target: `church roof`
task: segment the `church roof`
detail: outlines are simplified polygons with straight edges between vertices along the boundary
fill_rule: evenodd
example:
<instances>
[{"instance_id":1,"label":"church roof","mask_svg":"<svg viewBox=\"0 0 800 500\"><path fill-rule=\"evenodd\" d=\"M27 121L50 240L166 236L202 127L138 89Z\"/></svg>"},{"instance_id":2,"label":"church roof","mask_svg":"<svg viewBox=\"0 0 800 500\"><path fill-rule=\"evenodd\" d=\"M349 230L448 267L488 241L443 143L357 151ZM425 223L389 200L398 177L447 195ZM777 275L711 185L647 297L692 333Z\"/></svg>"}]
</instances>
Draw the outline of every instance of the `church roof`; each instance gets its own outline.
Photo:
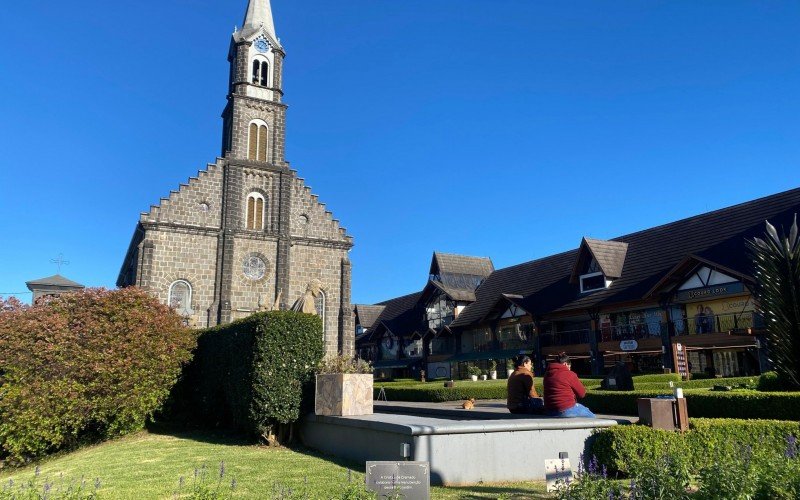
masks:
<instances>
[{"instance_id":1,"label":"church roof","mask_svg":"<svg viewBox=\"0 0 800 500\"><path fill-rule=\"evenodd\" d=\"M263 30L273 41L279 44L275 29L270 0L249 0L248 6L242 28L236 34L239 39L245 39L250 37L256 33Z\"/></svg>"},{"instance_id":2,"label":"church roof","mask_svg":"<svg viewBox=\"0 0 800 500\"><path fill-rule=\"evenodd\" d=\"M29 289L32 287L53 286L73 288L85 288L85 286L70 280L58 274L56 275L26 282Z\"/></svg>"}]
</instances>

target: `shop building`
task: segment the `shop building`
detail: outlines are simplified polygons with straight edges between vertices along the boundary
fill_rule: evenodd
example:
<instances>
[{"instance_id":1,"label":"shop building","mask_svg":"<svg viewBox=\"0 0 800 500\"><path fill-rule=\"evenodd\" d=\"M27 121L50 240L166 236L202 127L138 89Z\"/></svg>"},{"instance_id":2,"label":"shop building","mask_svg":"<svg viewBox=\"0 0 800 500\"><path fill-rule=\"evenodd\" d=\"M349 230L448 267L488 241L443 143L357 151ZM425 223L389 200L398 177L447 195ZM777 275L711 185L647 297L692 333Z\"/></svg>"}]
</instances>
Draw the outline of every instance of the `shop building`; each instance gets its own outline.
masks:
<instances>
[{"instance_id":1,"label":"shop building","mask_svg":"<svg viewBox=\"0 0 800 500\"><path fill-rule=\"evenodd\" d=\"M373 349L366 357L378 365L398 365L397 359L426 372L430 378L459 378L466 375L466 367L473 363L485 369L493 359L500 365L519 352L532 355L538 372L549 357L564 351L574 359L573 369L582 375L600 374L620 360L635 373L659 373L665 371L723 376L755 375L769 368L764 327L751 294L755 279L745 242L764 235L766 221L787 231L800 209L800 188L786 192L608 240L583 238L577 249L480 275L468 287L451 289L432 275L421 293L384 303L393 305L391 317L404 319L390 329L400 346L415 344L413 358ZM378 325L358 343L378 345L389 333ZM395 376L416 374L413 369L391 374Z\"/></svg>"}]
</instances>

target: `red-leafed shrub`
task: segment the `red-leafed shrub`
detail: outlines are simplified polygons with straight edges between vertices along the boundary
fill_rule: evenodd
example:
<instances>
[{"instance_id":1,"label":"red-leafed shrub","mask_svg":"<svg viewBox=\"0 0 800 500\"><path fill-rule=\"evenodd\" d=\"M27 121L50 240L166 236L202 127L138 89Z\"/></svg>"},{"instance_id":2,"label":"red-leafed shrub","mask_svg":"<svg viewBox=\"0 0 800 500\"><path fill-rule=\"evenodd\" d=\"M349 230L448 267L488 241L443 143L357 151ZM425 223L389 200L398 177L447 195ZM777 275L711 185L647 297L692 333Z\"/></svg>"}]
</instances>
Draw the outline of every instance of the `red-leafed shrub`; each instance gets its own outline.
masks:
<instances>
[{"instance_id":1,"label":"red-leafed shrub","mask_svg":"<svg viewBox=\"0 0 800 500\"><path fill-rule=\"evenodd\" d=\"M196 334L182 326L180 316L142 290L129 288L115 291L92 289L64 295L45 304L25 309L0 312L0 458L12 463L22 463L58 450L70 448L82 443L117 436L140 429L165 400L196 345Z\"/></svg>"}]
</instances>

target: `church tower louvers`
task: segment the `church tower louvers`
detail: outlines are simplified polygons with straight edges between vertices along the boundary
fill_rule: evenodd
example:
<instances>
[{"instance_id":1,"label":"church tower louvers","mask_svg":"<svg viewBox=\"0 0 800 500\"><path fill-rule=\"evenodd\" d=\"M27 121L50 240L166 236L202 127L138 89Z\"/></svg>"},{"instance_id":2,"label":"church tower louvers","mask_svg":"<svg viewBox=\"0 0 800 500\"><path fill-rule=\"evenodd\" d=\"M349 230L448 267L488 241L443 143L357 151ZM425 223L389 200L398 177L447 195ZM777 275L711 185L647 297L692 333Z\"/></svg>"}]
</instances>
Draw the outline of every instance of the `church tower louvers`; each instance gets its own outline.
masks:
<instances>
[{"instance_id":1,"label":"church tower louvers","mask_svg":"<svg viewBox=\"0 0 800 500\"><path fill-rule=\"evenodd\" d=\"M221 157L141 215L118 278L118 286L138 286L146 289L177 310L191 324L200 328L233 321L261 310L289 307L309 289L314 289L316 311L323 319L327 352L353 353L354 333L350 296L351 267L348 255L354 241L285 159L285 130L287 106L283 103L282 76L285 51L276 33L270 0L249 0L242 28L235 31L230 42L227 104L224 109Z\"/></svg>"}]
</instances>

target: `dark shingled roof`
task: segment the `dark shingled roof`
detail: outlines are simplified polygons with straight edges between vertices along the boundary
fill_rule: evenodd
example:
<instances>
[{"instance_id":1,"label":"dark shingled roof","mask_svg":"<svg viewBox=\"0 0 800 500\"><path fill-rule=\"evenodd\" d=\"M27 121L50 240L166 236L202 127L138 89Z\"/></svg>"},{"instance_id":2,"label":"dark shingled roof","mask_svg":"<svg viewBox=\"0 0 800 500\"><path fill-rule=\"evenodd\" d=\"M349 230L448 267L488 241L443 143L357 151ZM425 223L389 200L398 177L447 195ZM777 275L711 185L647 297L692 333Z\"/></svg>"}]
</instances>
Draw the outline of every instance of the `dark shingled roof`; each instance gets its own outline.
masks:
<instances>
[{"instance_id":1,"label":"dark shingled roof","mask_svg":"<svg viewBox=\"0 0 800 500\"><path fill-rule=\"evenodd\" d=\"M384 310L386 306L382 305L369 305L359 304L355 306L355 311L358 318L358 322L363 328L368 329L372 328L374 326L380 315Z\"/></svg>"},{"instance_id":2,"label":"dark shingled roof","mask_svg":"<svg viewBox=\"0 0 800 500\"><path fill-rule=\"evenodd\" d=\"M395 334L400 335L413 332L422 324L422 317L420 309L416 307L422 292L418 292L385 301L377 305L386 306L376 321L374 331L378 330L381 325L383 325Z\"/></svg>"},{"instance_id":3,"label":"dark shingled roof","mask_svg":"<svg viewBox=\"0 0 800 500\"><path fill-rule=\"evenodd\" d=\"M580 250L573 250L496 271L476 290L477 300L466 308L451 326L462 327L481 320L494 306L502 293L524 295L523 308L533 314L574 311L584 314L587 309L646 299L655 285L688 256L694 255L747 276L752 275L744 241L764 234L766 220L787 230L791 225L795 213L800 212L800 188L616 238L611 241L628 244L623 272L608 289L582 294L578 285L569 282Z\"/></svg>"},{"instance_id":4,"label":"dark shingled roof","mask_svg":"<svg viewBox=\"0 0 800 500\"><path fill-rule=\"evenodd\" d=\"M610 279L616 279L622 276L622 272L628 248L628 244L623 242L601 240L584 237L580 247L581 257L591 255L597 262L600 268L606 277ZM574 268L571 282L576 283L581 272L580 265L584 259L579 257ZM583 253L588 251L588 255Z\"/></svg>"},{"instance_id":5,"label":"dark shingled roof","mask_svg":"<svg viewBox=\"0 0 800 500\"><path fill-rule=\"evenodd\" d=\"M451 299L458 301L472 302L476 300L476 297L474 289L459 288L448 286L436 281L430 281L428 285L439 289L446 293Z\"/></svg>"},{"instance_id":6,"label":"dark shingled roof","mask_svg":"<svg viewBox=\"0 0 800 500\"><path fill-rule=\"evenodd\" d=\"M77 283L57 274L53 276L36 280L26 282L26 285L31 286L54 286L63 287L80 288L84 288L84 285Z\"/></svg>"},{"instance_id":7,"label":"dark shingled roof","mask_svg":"<svg viewBox=\"0 0 800 500\"><path fill-rule=\"evenodd\" d=\"M488 276L494 271L494 267L490 258L482 257L475 257L460 255L435 252L431 263L430 274L458 274L478 276Z\"/></svg>"}]
</instances>

